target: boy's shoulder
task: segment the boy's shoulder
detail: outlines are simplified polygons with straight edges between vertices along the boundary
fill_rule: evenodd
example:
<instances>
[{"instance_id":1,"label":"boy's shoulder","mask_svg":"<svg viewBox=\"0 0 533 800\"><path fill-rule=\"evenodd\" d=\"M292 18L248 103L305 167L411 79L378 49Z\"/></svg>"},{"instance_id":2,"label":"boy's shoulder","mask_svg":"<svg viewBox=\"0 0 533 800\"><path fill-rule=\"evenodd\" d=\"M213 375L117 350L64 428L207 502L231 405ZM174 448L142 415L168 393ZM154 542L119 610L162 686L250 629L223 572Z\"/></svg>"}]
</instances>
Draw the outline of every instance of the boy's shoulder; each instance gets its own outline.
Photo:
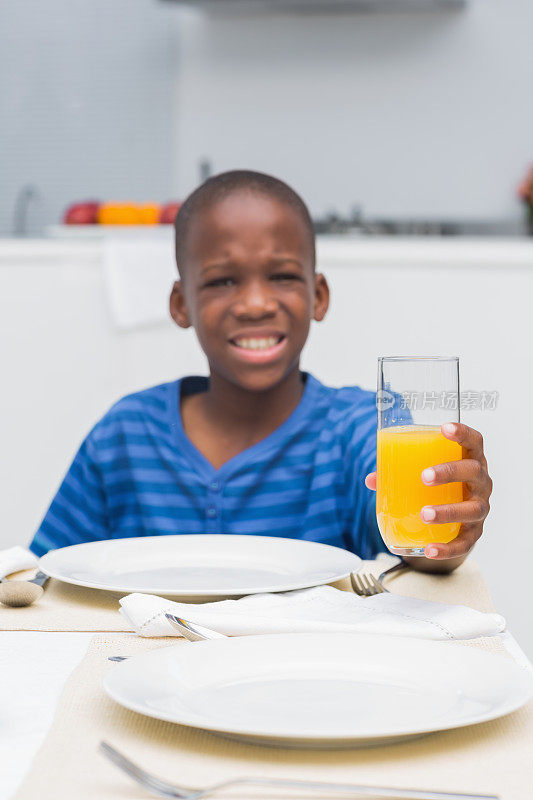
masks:
<instances>
[{"instance_id":1,"label":"boy's shoulder","mask_svg":"<svg viewBox=\"0 0 533 800\"><path fill-rule=\"evenodd\" d=\"M360 424L364 421L370 424L377 424L376 392L356 386L331 387L323 384L315 378L309 376L315 385L317 400L316 410L324 415L329 424L337 428L348 428L355 424Z\"/></svg>"},{"instance_id":2,"label":"boy's shoulder","mask_svg":"<svg viewBox=\"0 0 533 800\"><path fill-rule=\"evenodd\" d=\"M136 423L142 422L144 424L152 422L158 424L164 424L168 417L169 399L173 391L176 391L178 381L172 381L147 388L124 396L114 403L95 425L89 434L89 438L96 442L125 427L135 427Z\"/></svg>"},{"instance_id":3,"label":"boy's shoulder","mask_svg":"<svg viewBox=\"0 0 533 800\"><path fill-rule=\"evenodd\" d=\"M169 393L176 387L177 381L172 381L153 386L124 396L114 403L103 418L119 417L123 415L139 413L146 414L152 411L164 410L167 406Z\"/></svg>"},{"instance_id":4,"label":"boy's shoulder","mask_svg":"<svg viewBox=\"0 0 533 800\"><path fill-rule=\"evenodd\" d=\"M317 379L310 375L309 380L313 381L318 395L323 403L327 405L334 413L341 414L354 409L360 408L376 410L376 392L364 389L356 385L337 387L328 386L322 383Z\"/></svg>"}]
</instances>

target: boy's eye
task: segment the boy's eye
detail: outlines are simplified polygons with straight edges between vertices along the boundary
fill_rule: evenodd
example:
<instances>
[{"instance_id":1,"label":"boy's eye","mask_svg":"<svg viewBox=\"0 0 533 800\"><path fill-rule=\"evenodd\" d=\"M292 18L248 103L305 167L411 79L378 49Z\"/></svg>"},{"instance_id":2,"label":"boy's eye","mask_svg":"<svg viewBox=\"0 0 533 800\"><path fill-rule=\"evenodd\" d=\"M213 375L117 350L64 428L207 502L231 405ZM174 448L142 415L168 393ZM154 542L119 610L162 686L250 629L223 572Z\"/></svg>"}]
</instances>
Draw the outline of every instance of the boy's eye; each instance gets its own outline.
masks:
<instances>
[{"instance_id":1,"label":"boy's eye","mask_svg":"<svg viewBox=\"0 0 533 800\"><path fill-rule=\"evenodd\" d=\"M234 283L234 279L229 277L221 277L207 282L205 285L207 287L219 288L220 287L231 287Z\"/></svg>"},{"instance_id":2,"label":"boy's eye","mask_svg":"<svg viewBox=\"0 0 533 800\"><path fill-rule=\"evenodd\" d=\"M277 273L272 276L272 280L279 282L288 282L298 280L300 280L300 276L295 273L283 272L285 273Z\"/></svg>"}]
</instances>

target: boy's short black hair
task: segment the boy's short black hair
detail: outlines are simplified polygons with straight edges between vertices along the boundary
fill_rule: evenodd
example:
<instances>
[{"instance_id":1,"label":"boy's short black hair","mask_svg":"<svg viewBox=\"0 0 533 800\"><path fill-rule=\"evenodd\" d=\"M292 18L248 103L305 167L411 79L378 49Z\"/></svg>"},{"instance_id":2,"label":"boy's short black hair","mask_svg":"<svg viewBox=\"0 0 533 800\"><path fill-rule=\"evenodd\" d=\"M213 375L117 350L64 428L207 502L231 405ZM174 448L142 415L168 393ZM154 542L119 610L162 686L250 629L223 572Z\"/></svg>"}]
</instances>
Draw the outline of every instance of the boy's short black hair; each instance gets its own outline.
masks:
<instances>
[{"instance_id":1,"label":"boy's short black hair","mask_svg":"<svg viewBox=\"0 0 533 800\"><path fill-rule=\"evenodd\" d=\"M184 261L184 257L187 233L190 221L195 214L231 194L242 190L254 192L269 196L293 208L300 216L308 233L312 259L312 266L314 270L316 261L314 227L308 208L300 196L284 182L270 175L258 172L246 170L233 170L212 177L191 193L180 208L175 220L175 237L176 259L179 271Z\"/></svg>"}]
</instances>

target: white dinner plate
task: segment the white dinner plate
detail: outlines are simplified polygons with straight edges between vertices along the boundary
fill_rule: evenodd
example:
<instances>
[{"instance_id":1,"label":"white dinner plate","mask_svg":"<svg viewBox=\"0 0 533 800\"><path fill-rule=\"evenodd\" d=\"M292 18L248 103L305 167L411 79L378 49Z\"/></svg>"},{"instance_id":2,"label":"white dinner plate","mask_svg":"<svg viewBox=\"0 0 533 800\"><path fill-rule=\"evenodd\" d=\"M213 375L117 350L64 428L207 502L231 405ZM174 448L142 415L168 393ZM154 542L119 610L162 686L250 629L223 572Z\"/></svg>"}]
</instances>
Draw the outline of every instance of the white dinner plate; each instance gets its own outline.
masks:
<instances>
[{"instance_id":1,"label":"white dinner plate","mask_svg":"<svg viewBox=\"0 0 533 800\"><path fill-rule=\"evenodd\" d=\"M320 543L264 536L206 535L170 535L110 540L80 544L51 551L40 559L40 569L49 576L65 582L92 588L125 593L140 592L187 598L229 597L264 592L277 592L322 585L341 579L360 567L362 561L355 555L342 549Z\"/></svg>"},{"instance_id":2,"label":"white dinner plate","mask_svg":"<svg viewBox=\"0 0 533 800\"><path fill-rule=\"evenodd\" d=\"M180 644L137 655L111 668L104 678L105 691L122 706L148 716L261 744L306 747L357 747L375 745L490 720L512 712L525 703L533 692L531 675L507 658L474 648L442 642L342 633L321 634L303 633L230 638L222 640Z\"/></svg>"}]
</instances>

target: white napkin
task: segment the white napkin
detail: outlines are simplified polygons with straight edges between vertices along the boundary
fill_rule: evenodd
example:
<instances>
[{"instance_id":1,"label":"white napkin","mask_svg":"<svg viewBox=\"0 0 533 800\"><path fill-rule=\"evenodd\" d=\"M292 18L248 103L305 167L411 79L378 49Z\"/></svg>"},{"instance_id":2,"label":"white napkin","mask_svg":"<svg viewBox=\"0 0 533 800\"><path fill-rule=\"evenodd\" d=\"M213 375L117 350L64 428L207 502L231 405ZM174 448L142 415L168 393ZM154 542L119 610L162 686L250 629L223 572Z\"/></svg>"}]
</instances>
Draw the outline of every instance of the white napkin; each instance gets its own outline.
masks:
<instances>
[{"instance_id":1,"label":"white napkin","mask_svg":"<svg viewBox=\"0 0 533 800\"><path fill-rule=\"evenodd\" d=\"M105 240L103 246L104 282L114 324L120 330L132 329L138 326L169 322L168 299L173 282L178 278L174 260L172 236L160 234L156 237L138 238L128 239L112 238Z\"/></svg>"},{"instance_id":2,"label":"white napkin","mask_svg":"<svg viewBox=\"0 0 533 800\"><path fill-rule=\"evenodd\" d=\"M179 636L164 616L167 611L193 622L231 636L251 634L294 632L361 632L441 640L452 639L466 639L497 634L505 630L505 619L497 614L480 612L465 606L453 606L386 593L366 598L328 586L281 593L252 595L236 600L226 600L202 604L179 603L156 596L139 593L130 594L120 600L120 612L138 635L145 637Z\"/></svg>"},{"instance_id":3,"label":"white napkin","mask_svg":"<svg viewBox=\"0 0 533 800\"><path fill-rule=\"evenodd\" d=\"M0 551L0 579L14 572L33 568L38 565L38 558L29 550L20 546L14 546Z\"/></svg>"}]
</instances>

